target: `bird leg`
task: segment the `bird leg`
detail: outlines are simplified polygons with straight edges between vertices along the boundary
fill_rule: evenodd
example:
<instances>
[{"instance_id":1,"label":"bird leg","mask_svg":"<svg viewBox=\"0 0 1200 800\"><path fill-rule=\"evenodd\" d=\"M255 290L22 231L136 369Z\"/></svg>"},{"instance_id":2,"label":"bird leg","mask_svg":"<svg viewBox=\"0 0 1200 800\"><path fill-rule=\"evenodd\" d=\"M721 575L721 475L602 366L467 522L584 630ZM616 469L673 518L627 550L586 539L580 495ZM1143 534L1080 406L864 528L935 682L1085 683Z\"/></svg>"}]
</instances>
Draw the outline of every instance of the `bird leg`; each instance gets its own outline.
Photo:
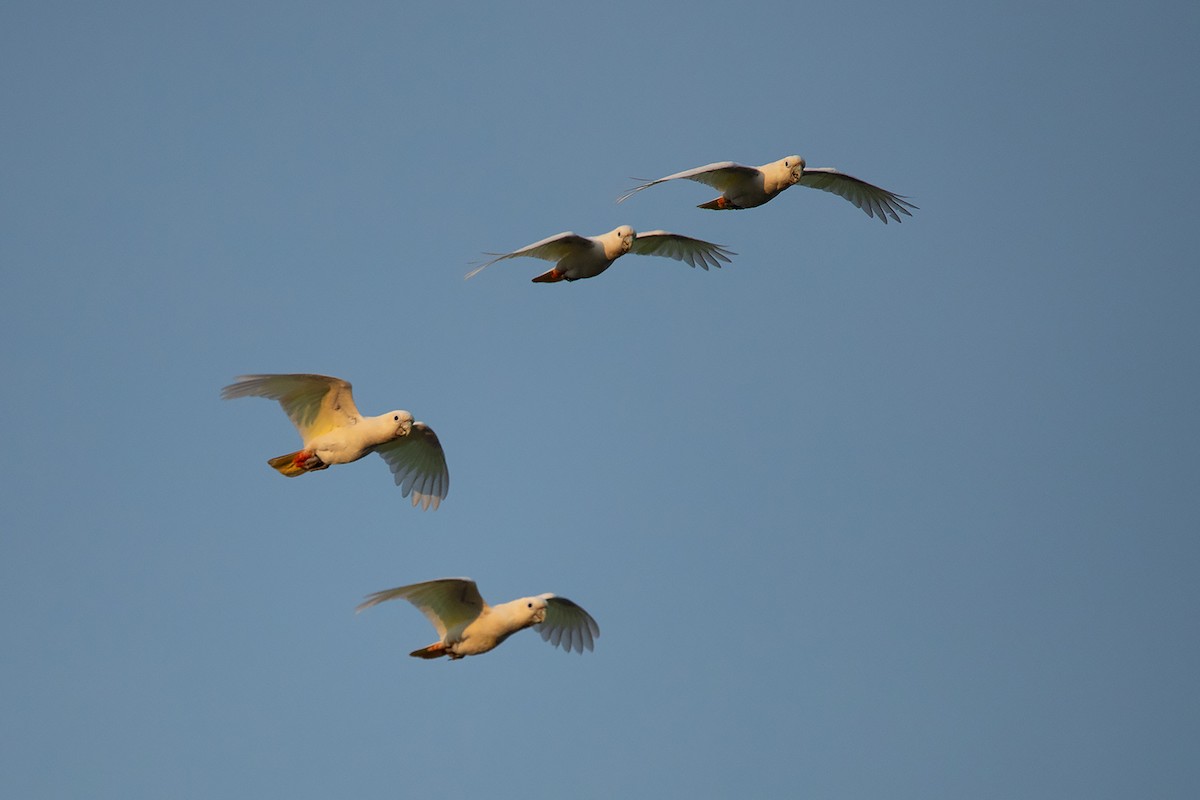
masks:
<instances>
[{"instance_id":1,"label":"bird leg","mask_svg":"<svg viewBox=\"0 0 1200 800\"><path fill-rule=\"evenodd\" d=\"M287 477L296 477L310 471L324 469L328 467L315 453L302 450L294 453L282 455L268 460L269 465Z\"/></svg>"},{"instance_id":2,"label":"bird leg","mask_svg":"<svg viewBox=\"0 0 1200 800\"><path fill-rule=\"evenodd\" d=\"M323 462L315 453L302 450L296 453L293 462L296 467L305 471L314 471L328 468L329 465Z\"/></svg>"}]
</instances>

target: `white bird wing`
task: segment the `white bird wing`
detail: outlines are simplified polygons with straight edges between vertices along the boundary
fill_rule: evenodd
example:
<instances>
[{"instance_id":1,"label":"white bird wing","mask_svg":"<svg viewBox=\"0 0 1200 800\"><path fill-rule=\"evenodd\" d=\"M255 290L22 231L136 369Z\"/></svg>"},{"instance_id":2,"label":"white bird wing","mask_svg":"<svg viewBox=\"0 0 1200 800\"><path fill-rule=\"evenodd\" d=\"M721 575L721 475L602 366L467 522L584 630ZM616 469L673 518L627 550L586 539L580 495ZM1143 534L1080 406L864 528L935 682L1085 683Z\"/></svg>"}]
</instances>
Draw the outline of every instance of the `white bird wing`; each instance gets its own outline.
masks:
<instances>
[{"instance_id":1,"label":"white bird wing","mask_svg":"<svg viewBox=\"0 0 1200 800\"><path fill-rule=\"evenodd\" d=\"M464 279L469 279L487 267L501 260L520 257L532 257L556 262L572 254L593 247L594 243L592 239L567 231L546 238L509 253L503 254L488 253L496 257L467 273Z\"/></svg>"},{"instance_id":2,"label":"white bird wing","mask_svg":"<svg viewBox=\"0 0 1200 800\"><path fill-rule=\"evenodd\" d=\"M631 248L631 252L642 255L650 255L667 257L684 262L693 267L699 266L707 271L709 267L720 268L722 262L730 263L729 256L737 255L721 246L705 241L660 230L637 233Z\"/></svg>"},{"instance_id":3,"label":"white bird wing","mask_svg":"<svg viewBox=\"0 0 1200 800\"><path fill-rule=\"evenodd\" d=\"M439 637L444 638L447 630L456 628L478 617L487 607L480 594L474 581L468 578L443 578L399 587L370 594L356 609L356 613L389 600L398 599L408 600L426 616L437 631Z\"/></svg>"},{"instance_id":4,"label":"white bird wing","mask_svg":"<svg viewBox=\"0 0 1200 800\"><path fill-rule=\"evenodd\" d=\"M337 378L312 374L261 374L239 376L234 383L223 388L222 397L226 399L254 396L277 400L303 438L307 440L357 421L361 417L353 401L351 383Z\"/></svg>"},{"instance_id":5,"label":"white bird wing","mask_svg":"<svg viewBox=\"0 0 1200 800\"><path fill-rule=\"evenodd\" d=\"M600 631L597 623L583 608L567 598L548 593L539 596L547 602L545 621L534 626L544 640L569 652L573 650L582 653L585 649L591 651L594 646L594 639L599 637Z\"/></svg>"},{"instance_id":6,"label":"white bird wing","mask_svg":"<svg viewBox=\"0 0 1200 800\"><path fill-rule=\"evenodd\" d=\"M409 435L397 438L375 449L391 469L396 485L401 487L403 496L408 497L411 491L413 505L421 505L423 509L436 509L448 493L449 475L444 452L435 433L422 422L415 422Z\"/></svg>"},{"instance_id":7,"label":"white bird wing","mask_svg":"<svg viewBox=\"0 0 1200 800\"><path fill-rule=\"evenodd\" d=\"M709 164L680 172L641 184L617 199L618 203L645 189L666 181L678 179L688 179L705 184L722 192L736 185L738 181L755 176L761 172L755 167L728 161Z\"/></svg>"},{"instance_id":8,"label":"white bird wing","mask_svg":"<svg viewBox=\"0 0 1200 800\"><path fill-rule=\"evenodd\" d=\"M888 216L900 223L899 213L911 216L907 208L918 209L903 196L898 195L832 168L805 168L800 181L800 185L833 193L847 200L862 210L870 217L877 217L887 225Z\"/></svg>"}]
</instances>

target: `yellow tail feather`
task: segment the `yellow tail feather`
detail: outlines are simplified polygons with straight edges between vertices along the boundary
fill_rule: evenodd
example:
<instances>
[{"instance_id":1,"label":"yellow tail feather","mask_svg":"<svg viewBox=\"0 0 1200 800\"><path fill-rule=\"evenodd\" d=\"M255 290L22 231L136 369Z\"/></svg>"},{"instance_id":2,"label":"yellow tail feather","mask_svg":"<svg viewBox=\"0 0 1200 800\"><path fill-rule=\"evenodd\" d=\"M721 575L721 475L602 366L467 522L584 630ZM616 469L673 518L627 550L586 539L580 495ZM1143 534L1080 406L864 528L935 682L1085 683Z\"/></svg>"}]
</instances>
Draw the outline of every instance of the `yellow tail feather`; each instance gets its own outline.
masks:
<instances>
[{"instance_id":1,"label":"yellow tail feather","mask_svg":"<svg viewBox=\"0 0 1200 800\"><path fill-rule=\"evenodd\" d=\"M301 466L296 463L296 457L302 451L298 451L293 453L270 459L267 463L282 474L288 477L295 477L303 474L307 471Z\"/></svg>"}]
</instances>

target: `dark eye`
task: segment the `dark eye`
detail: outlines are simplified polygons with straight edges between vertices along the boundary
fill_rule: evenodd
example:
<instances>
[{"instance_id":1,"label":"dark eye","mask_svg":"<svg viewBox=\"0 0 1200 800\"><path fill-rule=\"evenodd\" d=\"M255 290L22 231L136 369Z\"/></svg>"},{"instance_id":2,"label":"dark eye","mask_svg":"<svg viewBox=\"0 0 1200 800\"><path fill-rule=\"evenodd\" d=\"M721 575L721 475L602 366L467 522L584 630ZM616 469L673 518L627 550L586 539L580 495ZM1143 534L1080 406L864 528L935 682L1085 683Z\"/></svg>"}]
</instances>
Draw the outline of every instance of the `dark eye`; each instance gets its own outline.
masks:
<instances>
[{"instance_id":1,"label":"dark eye","mask_svg":"<svg viewBox=\"0 0 1200 800\"><path fill-rule=\"evenodd\" d=\"M399 416L397 415L394 416L394 421L398 421L399 420Z\"/></svg>"},{"instance_id":2,"label":"dark eye","mask_svg":"<svg viewBox=\"0 0 1200 800\"><path fill-rule=\"evenodd\" d=\"M532 608L533 607L531 602L526 604L528 608Z\"/></svg>"}]
</instances>

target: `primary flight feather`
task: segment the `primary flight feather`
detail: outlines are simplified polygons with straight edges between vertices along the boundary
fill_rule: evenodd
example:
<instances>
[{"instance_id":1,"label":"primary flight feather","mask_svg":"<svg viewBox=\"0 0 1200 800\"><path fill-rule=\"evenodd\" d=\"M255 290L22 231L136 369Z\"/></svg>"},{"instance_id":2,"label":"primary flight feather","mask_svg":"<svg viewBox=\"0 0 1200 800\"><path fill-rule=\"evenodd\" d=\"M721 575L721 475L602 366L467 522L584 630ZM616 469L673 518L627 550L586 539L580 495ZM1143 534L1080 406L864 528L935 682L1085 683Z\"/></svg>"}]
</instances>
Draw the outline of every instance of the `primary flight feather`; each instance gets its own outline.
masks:
<instances>
[{"instance_id":1,"label":"primary flight feather","mask_svg":"<svg viewBox=\"0 0 1200 800\"><path fill-rule=\"evenodd\" d=\"M729 256L737 255L723 247L709 242L660 230L638 233L628 226L621 226L605 234L589 237L569 232L560 233L506 254L500 254L467 274L469 279L488 266L502 260L520 257L531 257L556 262L554 268L532 279L532 282L545 282L572 281L596 276L603 272L618 258L628 253L669 257L706 270L710 267L719 268L722 262L730 262Z\"/></svg>"},{"instance_id":2,"label":"primary flight feather","mask_svg":"<svg viewBox=\"0 0 1200 800\"><path fill-rule=\"evenodd\" d=\"M412 495L412 505L436 509L448 493L449 477L443 450L435 433L423 423L415 421L409 411L397 410L373 417L363 417L354 404L350 383L337 378L312 374L262 374L241 376L222 390L222 398L262 397L278 401L302 437L302 450L271 459L267 462L282 474L291 477L358 460L375 451L386 461L403 496Z\"/></svg>"},{"instance_id":3,"label":"primary flight feather","mask_svg":"<svg viewBox=\"0 0 1200 800\"><path fill-rule=\"evenodd\" d=\"M763 205L795 184L833 193L847 200L871 217L877 217L886 225L889 217L900 223L900 214L911 216L909 209L918 209L904 197L832 168L808 168L803 158L793 155L774 162L756 167L730 162L719 162L683 171L641 184L617 199L618 203L647 188L670 180L685 179L699 182L723 192L719 197L697 207L716 210L747 209Z\"/></svg>"},{"instance_id":4,"label":"primary flight feather","mask_svg":"<svg viewBox=\"0 0 1200 800\"><path fill-rule=\"evenodd\" d=\"M396 599L407 599L427 617L436 630L439 641L410 653L414 657L430 659L446 656L453 660L490 651L514 633L529 627L535 627L543 639L568 651L592 650L600 631L597 623L583 608L568 599L551 594L526 597L489 607L482 598L474 581L468 578L444 578L372 593L355 610L360 611L386 601Z\"/></svg>"}]
</instances>

